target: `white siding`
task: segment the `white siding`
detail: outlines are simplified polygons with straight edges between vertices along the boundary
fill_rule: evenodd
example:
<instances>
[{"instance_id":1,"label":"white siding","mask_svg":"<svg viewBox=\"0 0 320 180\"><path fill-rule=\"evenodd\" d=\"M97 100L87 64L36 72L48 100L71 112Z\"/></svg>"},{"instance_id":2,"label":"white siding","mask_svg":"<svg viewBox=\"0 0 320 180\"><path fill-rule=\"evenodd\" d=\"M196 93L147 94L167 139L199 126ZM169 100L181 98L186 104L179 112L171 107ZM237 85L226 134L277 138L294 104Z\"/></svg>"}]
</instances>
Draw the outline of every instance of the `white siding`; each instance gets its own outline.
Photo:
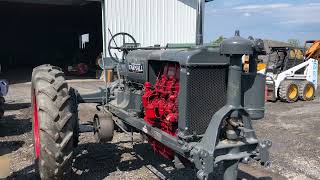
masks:
<instances>
[{"instance_id":1,"label":"white siding","mask_svg":"<svg viewBox=\"0 0 320 180\"><path fill-rule=\"evenodd\" d=\"M120 32L126 32L130 34L143 46L151 46L157 44L164 46L168 43L195 43L196 11L196 0L105 0L106 38L106 42L108 43L110 39L110 35L108 29L109 27L113 34Z\"/></svg>"}]
</instances>

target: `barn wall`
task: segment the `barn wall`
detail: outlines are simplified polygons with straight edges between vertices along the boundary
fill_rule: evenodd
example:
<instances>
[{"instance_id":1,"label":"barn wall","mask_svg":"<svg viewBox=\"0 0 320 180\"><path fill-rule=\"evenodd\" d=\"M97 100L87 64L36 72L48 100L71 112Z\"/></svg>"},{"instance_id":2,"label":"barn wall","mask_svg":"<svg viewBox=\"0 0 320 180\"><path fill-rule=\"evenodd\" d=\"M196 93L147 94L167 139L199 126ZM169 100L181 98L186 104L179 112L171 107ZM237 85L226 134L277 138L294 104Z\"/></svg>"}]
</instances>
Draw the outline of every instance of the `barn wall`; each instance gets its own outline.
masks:
<instances>
[{"instance_id":1,"label":"barn wall","mask_svg":"<svg viewBox=\"0 0 320 180\"><path fill-rule=\"evenodd\" d=\"M126 32L132 35L143 46L149 46L157 44L164 46L168 43L195 43L196 34L195 36L196 28L196 0L120 0L105 0L105 8L106 28L109 28L113 34L120 32ZM109 42L110 38L108 31L107 32L106 42Z\"/></svg>"}]
</instances>

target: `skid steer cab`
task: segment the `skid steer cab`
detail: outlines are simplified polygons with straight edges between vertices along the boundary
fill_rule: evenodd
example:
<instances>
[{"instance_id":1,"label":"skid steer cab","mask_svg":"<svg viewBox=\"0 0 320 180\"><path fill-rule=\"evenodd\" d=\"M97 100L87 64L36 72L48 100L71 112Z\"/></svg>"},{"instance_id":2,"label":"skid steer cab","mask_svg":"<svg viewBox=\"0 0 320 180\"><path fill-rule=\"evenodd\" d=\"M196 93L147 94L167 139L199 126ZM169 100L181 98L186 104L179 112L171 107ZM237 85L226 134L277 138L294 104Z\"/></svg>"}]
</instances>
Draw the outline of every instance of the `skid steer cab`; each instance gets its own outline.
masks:
<instances>
[{"instance_id":1,"label":"skid steer cab","mask_svg":"<svg viewBox=\"0 0 320 180\"><path fill-rule=\"evenodd\" d=\"M0 79L0 119L4 116L5 106L5 98L4 98L8 92L9 86L7 81L5 80Z\"/></svg>"},{"instance_id":2,"label":"skid steer cab","mask_svg":"<svg viewBox=\"0 0 320 180\"><path fill-rule=\"evenodd\" d=\"M274 102L279 99L281 101L290 103L295 102L298 100L306 101L310 101L314 99L316 93L318 76L318 60L311 58L306 58L303 53L303 50L295 48L287 47L271 47L271 53L276 55L271 60L271 54L269 57L266 69L259 71L261 73L266 73L267 100Z\"/></svg>"},{"instance_id":3,"label":"skid steer cab","mask_svg":"<svg viewBox=\"0 0 320 180\"><path fill-rule=\"evenodd\" d=\"M115 67L108 69L109 80L105 87L90 94L82 94L74 89L68 87L61 69L50 65L44 65L34 68L32 76L32 95L34 146L35 157L37 172L42 179L61 179L70 174L73 151L78 142L79 128L77 105L81 103L98 103L97 112L93 119L92 128L97 139L101 143L111 141L115 127L125 132L132 131L138 132L148 139L150 145L156 153L174 161L177 168L191 166L197 169L196 176L200 179L222 179L233 180L237 179L237 169L240 162L246 163L250 160L257 160L263 165L269 165L269 156L268 149L271 145L270 141L259 141L252 126L251 120L263 119L264 113L265 75L257 73L255 61L255 57L260 53L261 45L249 40L241 38L238 31L235 36L224 41L220 47L193 46L187 47L139 47L134 38L126 33L115 34L111 39L109 45L110 58L114 61ZM242 58L243 54L251 56L249 72L243 72L242 65ZM120 56L113 54L113 50L124 53ZM112 45L113 42L124 42L121 46ZM124 38L120 41L116 38ZM118 77L109 77L113 75Z\"/></svg>"}]
</instances>

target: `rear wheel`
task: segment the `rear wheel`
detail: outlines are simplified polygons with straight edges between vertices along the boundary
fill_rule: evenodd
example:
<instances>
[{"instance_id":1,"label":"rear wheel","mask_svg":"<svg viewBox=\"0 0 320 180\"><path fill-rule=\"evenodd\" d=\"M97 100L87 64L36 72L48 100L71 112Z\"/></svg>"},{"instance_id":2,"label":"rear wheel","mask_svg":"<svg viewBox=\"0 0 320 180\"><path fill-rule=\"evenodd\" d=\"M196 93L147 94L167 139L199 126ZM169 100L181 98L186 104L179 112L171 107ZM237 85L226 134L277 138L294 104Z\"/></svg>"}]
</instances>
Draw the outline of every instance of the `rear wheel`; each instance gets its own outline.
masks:
<instances>
[{"instance_id":1,"label":"rear wheel","mask_svg":"<svg viewBox=\"0 0 320 180\"><path fill-rule=\"evenodd\" d=\"M5 101L4 97L0 96L0 120L4 115L4 110L5 112L4 105Z\"/></svg>"},{"instance_id":2,"label":"rear wheel","mask_svg":"<svg viewBox=\"0 0 320 180\"><path fill-rule=\"evenodd\" d=\"M312 83L308 81L301 81L299 84L299 98L304 101L310 101L314 99L315 93L315 88L313 84L314 83Z\"/></svg>"},{"instance_id":3,"label":"rear wheel","mask_svg":"<svg viewBox=\"0 0 320 180\"><path fill-rule=\"evenodd\" d=\"M290 103L295 102L297 101L299 93L299 89L297 83L294 81L286 80L282 82L281 83L279 89L279 97L281 101Z\"/></svg>"},{"instance_id":4,"label":"rear wheel","mask_svg":"<svg viewBox=\"0 0 320 180\"><path fill-rule=\"evenodd\" d=\"M36 170L41 179L65 179L67 175L71 173L71 165L73 154L74 140L75 142L74 132L77 125L77 115L74 111L74 102L69 95L68 86L65 80L64 75L60 68L48 65L42 65L34 69L32 75L32 87L31 91L32 95L33 121L34 146Z\"/></svg>"}]
</instances>

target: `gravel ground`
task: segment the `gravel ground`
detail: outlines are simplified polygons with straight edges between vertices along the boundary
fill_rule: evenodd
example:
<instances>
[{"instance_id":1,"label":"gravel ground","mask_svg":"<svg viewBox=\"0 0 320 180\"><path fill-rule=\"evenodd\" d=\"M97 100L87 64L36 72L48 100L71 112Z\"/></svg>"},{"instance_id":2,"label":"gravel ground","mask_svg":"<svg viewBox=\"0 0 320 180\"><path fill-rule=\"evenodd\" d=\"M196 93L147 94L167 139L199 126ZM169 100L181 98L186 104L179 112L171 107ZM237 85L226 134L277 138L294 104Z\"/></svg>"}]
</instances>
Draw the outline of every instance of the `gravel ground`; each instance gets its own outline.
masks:
<instances>
[{"instance_id":1,"label":"gravel ground","mask_svg":"<svg viewBox=\"0 0 320 180\"><path fill-rule=\"evenodd\" d=\"M267 103L266 118L262 121L255 121L254 125L258 135L262 139L270 139L273 143L271 150L272 167L268 168L262 168L253 163L249 165L241 165L240 169L239 178L252 179L320 179L320 134L318 128L320 125L320 112L318 107L320 104L320 100L316 100L312 102L299 102L292 104L288 104L279 102L275 103ZM190 169L180 170L173 169L173 164L167 160L153 153L149 145L140 141L138 134L134 134L134 144L131 143L131 138L127 135L123 133L116 133L112 142L107 144L96 144L91 132L80 135L80 142L79 146L76 150L76 157L73 164L73 179L195 179L194 170ZM10 86L10 92L6 98L7 100L5 117L0 122L0 163L2 158L6 158L10 160L10 175L7 179L34 179L33 153L30 96L30 84L26 83L18 83ZM80 121L85 122L91 120L95 112L95 108L94 104L80 105ZM92 81L77 81L69 84L81 91L90 91L102 84ZM6 165L1 163L0 171Z\"/></svg>"},{"instance_id":2,"label":"gravel ground","mask_svg":"<svg viewBox=\"0 0 320 180\"><path fill-rule=\"evenodd\" d=\"M280 102L267 104L267 113L264 121L255 122L254 126L257 131L258 136L263 138L272 140L273 144L271 150L271 158L273 163L272 170L280 172L280 174L290 179L320 179L320 133L319 129L320 125L320 100L317 99L311 102L297 102L292 104L282 103Z\"/></svg>"}]
</instances>

